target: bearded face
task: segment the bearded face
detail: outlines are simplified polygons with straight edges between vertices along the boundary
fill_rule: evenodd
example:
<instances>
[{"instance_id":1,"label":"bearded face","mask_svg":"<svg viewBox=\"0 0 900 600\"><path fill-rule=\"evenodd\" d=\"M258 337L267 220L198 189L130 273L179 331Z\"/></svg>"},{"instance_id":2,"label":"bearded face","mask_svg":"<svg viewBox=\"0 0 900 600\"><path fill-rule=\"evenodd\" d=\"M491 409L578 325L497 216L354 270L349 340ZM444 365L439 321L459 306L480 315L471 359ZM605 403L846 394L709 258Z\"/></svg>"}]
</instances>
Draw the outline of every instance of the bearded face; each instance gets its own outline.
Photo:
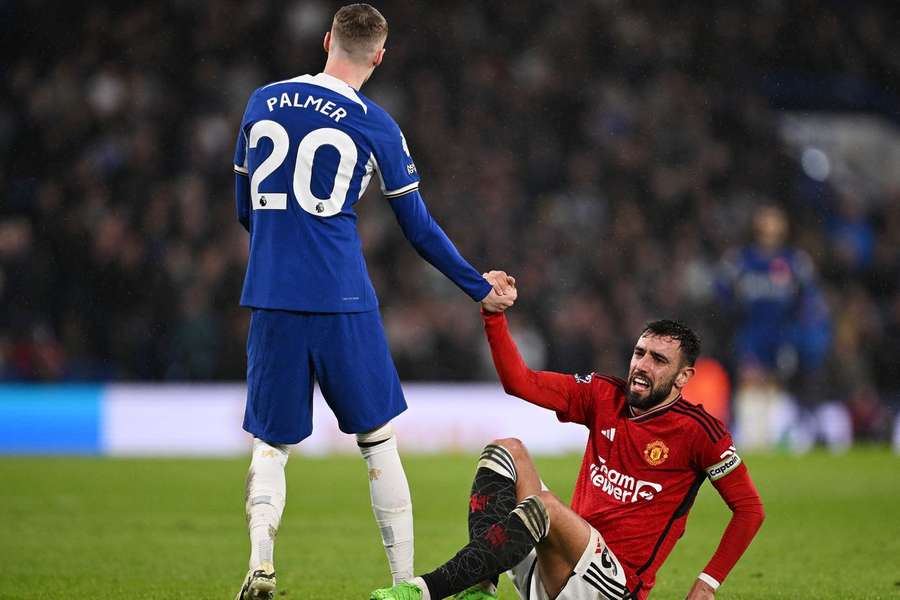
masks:
<instances>
[{"instance_id":1,"label":"bearded face","mask_svg":"<svg viewBox=\"0 0 900 600\"><path fill-rule=\"evenodd\" d=\"M681 367L680 343L670 338L647 334L640 337L635 347L631 360L627 382L627 399L630 406L641 411L649 410L670 398Z\"/></svg>"},{"instance_id":2,"label":"bearded face","mask_svg":"<svg viewBox=\"0 0 900 600\"><path fill-rule=\"evenodd\" d=\"M630 374L628 382L627 399L629 405L640 410L645 411L650 409L667 399L673 388L675 379L674 375L665 381L659 382L652 381L646 373L633 373Z\"/></svg>"}]
</instances>

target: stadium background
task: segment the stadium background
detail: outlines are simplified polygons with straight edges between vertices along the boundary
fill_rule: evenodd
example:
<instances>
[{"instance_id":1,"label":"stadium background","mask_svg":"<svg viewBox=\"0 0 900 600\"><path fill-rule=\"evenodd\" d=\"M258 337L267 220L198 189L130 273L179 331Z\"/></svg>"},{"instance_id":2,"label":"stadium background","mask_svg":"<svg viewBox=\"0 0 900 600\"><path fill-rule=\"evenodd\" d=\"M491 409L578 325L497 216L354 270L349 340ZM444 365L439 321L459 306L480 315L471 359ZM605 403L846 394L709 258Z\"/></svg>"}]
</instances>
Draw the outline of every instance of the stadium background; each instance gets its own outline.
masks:
<instances>
[{"instance_id":1,"label":"stadium background","mask_svg":"<svg viewBox=\"0 0 900 600\"><path fill-rule=\"evenodd\" d=\"M806 450L818 440L845 451L850 440L876 442L876 459L810 457L807 468L856 474L860 481L834 482L837 498L858 484L870 492L857 500L882 507L898 491L878 482L896 480L896 459L882 456L885 441L900 449L896 415L900 401L900 51L897 3L809 1L633 3L599 0L573 3L538 2L376 3L391 23L386 59L363 90L400 122L422 177L422 194L434 216L477 269L502 268L517 276L521 298L510 314L515 335L533 368L623 373L635 334L649 318L675 315L700 330L706 356L729 375L708 389L733 397L745 366L736 339L753 322L727 298L728 258L753 243L752 223L761 206L776 205L789 217L788 244L811 258L816 305L790 317L806 324L771 373L789 410L772 413L781 434L758 445ZM248 94L263 83L322 69L321 39L338 2L60 2L0 0L0 454L241 454L247 442L239 430L247 312L237 306L246 256L246 235L234 217L231 167L234 139ZM584 435L559 429L498 392L475 305L413 252L374 185L357 207L369 270L379 296L390 345L413 408L399 422L404 450L470 450L505 428L550 452L578 451ZM179 472L189 487L188 463L99 463L49 463L59 485L120 481L104 470ZM16 539L46 540L60 524L50 518L46 533L30 529L36 503L8 487L0 501ZM50 484L30 469L40 459L0 458L2 478L39 491ZM792 497L794 464L759 458L791 509L804 514ZM316 452L353 450L322 408ZM363 506L358 527L373 544L373 572L380 568L376 538ZM215 464L214 472L233 471L238 495L244 459ZM772 532L769 549L795 544L797 537ZM229 523L230 539L242 554L241 522ZM849 514L846 503L834 512L822 507L822 520ZM802 361L807 343L821 352L816 361ZM431 468L414 458L412 481ZM439 457L462 474L457 487L465 487L466 469ZM551 474L567 494L570 477ZM0 595L20 589L8 577ZM56 490L64 507L71 487ZM873 522L858 531L882 532ZM66 585L86 579L75 571ZM859 573L872 565L857 559Z\"/></svg>"},{"instance_id":2,"label":"stadium background","mask_svg":"<svg viewBox=\"0 0 900 600\"><path fill-rule=\"evenodd\" d=\"M611 0L558 6L554 3L385 3L391 26L387 59L364 90L402 125L423 179L422 192L433 213L475 268L503 268L517 276L522 295L511 317L532 366L554 370L622 373L635 334L647 318L676 315L700 330L707 354L722 362L734 379L740 367L733 339L741 318L720 292L724 257L749 242L753 212L762 204L778 204L790 217L789 243L809 253L827 309L805 337L825 331L826 359L814 369L803 362L782 376L803 407L836 401L852 409L857 438L887 439L900 392L900 192L897 91L900 44L890 33L899 9L891 3L789 2L655 3L640 8ZM235 221L229 160L246 97L262 83L322 68L321 37L335 6L320 2L220 2L56 3L3 2L4 72L0 100L0 379L16 382L241 381L248 312L236 306L246 258L246 235ZM407 381L494 380L473 305L410 249L374 187L358 206L365 251L401 377ZM827 137L849 118L850 144Z\"/></svg>"}]
</instances>

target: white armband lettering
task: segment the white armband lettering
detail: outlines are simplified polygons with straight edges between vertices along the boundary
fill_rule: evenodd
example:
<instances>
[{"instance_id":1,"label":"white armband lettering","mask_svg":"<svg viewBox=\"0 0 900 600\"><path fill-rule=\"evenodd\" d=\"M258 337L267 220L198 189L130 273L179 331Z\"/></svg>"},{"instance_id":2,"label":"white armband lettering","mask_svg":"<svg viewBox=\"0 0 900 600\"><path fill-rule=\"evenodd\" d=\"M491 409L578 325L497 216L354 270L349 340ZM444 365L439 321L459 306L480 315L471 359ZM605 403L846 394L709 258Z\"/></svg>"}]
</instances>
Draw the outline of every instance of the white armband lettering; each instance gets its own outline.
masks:
<instances>
[{"instance_id":1,"label":"white armband lettering","mask_svg":"<svg viewBox=\"0 0 900 600\"><path fill-rule=\"evenodd\" d=\"M706 473L711 481L715 481L723 477L735 469L741 463L741 459L737 453L731 452L725 459L707 468Z\"/></svg>"}]
</instances>

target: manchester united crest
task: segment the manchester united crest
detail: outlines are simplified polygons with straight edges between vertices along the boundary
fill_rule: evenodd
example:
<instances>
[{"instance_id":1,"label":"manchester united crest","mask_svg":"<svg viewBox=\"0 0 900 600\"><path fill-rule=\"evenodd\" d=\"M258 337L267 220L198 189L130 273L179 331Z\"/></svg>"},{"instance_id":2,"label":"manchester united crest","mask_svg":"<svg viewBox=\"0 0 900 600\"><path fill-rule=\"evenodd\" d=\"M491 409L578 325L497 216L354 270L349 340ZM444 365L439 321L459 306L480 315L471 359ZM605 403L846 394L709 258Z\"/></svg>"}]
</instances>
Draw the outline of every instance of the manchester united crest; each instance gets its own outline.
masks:
<instances>
[{"instance_id":1,"label":"manchester united crest","mask_svg":"<svg viewBox=\"0 0 900 600\"><path fill-rule=\"evenodd\" d=\"M669 455L669 447L661 440L655 440L649 443L648 443L643 453L646 462L652 466L657 466L666 461Z\"/></svg>"}]
</instances>

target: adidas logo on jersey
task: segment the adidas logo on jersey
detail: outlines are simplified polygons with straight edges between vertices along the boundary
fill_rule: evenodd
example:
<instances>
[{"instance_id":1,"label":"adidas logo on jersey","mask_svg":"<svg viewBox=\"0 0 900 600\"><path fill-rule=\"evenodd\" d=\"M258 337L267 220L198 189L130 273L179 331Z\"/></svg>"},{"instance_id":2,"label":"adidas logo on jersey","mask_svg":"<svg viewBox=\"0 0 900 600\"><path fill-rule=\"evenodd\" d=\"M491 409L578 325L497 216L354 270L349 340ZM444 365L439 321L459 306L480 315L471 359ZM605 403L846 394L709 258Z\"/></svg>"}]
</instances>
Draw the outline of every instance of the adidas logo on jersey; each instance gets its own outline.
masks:
<instances>
[{"instance_id":1,"label":"adidas logo on jersey","mask_svg":"<svg viewBox=\"0 0 900 600\"><path fill-rule=\"evenodd\" d=\"M601 434L612 442L614 441L615 433L616 432L615 428L608 428L610 429L601 430Z\"/></svg>"}]
</instances>

